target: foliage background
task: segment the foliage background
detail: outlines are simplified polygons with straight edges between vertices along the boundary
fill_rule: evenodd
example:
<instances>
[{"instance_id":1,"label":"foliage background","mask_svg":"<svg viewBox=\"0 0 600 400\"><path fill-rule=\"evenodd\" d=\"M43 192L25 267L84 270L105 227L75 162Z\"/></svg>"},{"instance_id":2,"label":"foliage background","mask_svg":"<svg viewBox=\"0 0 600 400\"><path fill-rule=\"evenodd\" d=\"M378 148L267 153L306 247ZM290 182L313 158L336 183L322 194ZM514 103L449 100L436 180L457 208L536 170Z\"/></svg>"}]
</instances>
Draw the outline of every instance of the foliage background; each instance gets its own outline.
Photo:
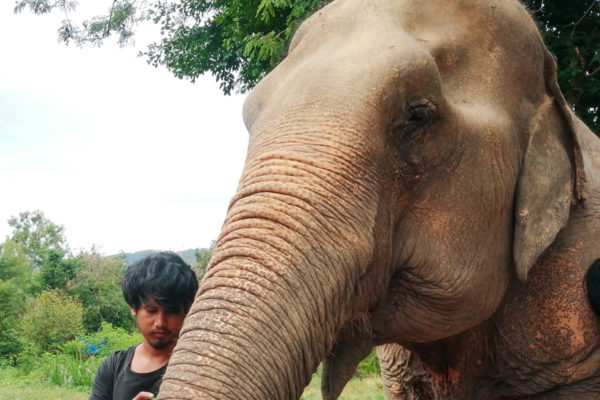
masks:
<instances>
[{"instance_id":1,"label":"foliage background","mask_svg":"<svg viewBox=\"0 0 600 400\"><path fill-rule=\"evenodd\" d=\"M28 302L27 308L22 320L22 331L25 342L30 348L40 352L52 352L59 351L61 346L68 341L76 338L77 335L83 331L83 315L84 311L82 306L76 299L66 296L62 291L56 290L47 290L42 292Z\"/></svg>"},{"instance_id":2,"label":"foliage background","mask_svg":"<svg viewBox=\"0 0 600 400\"><path fill-rule=\"evenodd\" d=\"M100 362L116 350L123 349L141 342L141 336L137 331L135 322L122 295L120 283L128 264L140 259L137 253L103 257L94 248L73 255L64 236L64 227L48 219L42 211L26 212L10 218L9 223L13 231L0 246L0 399L21 397L2 397L7 393L26 392L33 387L57 386L89 391ZM212 253L212 249L191 249L184 254L200 280ZM42 394L31 393L32 398L49 398ZM146 256L157 251L142 251L141 255ZM51 389L50 393L62 393Z\"/></svg>"},{"instance_id":3,"label":"foliage background","mask_svg":"<svg viewBox=\"0 0 600 400\"><path fill-rule=\"evenodd\" d=\"M568 102L577 113L596 134L600 133L600 1L593 0L568 1L564 0L526 0L524 4L528 5L542 32L544 39L558 60L558 80L562 90Z\"/></svg>"}]
</instances>

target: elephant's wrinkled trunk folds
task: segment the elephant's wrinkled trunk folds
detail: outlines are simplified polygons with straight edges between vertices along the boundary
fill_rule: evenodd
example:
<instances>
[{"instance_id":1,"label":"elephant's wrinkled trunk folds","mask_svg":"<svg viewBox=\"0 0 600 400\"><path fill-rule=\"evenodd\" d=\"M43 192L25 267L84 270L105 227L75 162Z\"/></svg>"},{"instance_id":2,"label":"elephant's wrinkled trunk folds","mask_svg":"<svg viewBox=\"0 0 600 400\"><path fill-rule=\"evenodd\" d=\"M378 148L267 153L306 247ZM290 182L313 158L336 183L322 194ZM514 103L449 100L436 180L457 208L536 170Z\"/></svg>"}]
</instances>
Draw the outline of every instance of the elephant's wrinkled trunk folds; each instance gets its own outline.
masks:
<instances>
[{"instance_id":1,"label":"elephant's wrinkled trunk folds","mask_svg":"<svg viewBox=\"0 0 600 400\"><path fill-rule=\"evenodd\" d=\"M322 131L323 123L318 128L289 133L289 128L274 126L278 134L261 132L253 136L246 166L237 195L232 201L224 227L195 302L185 323L163 382L160 399L297 399L319 364L333 346L335 337L351 314L358 312L351 306L360 289L359 282L371 260L373 249L372 229L363 229L374 224L376 210L357 208L356 203L377 204L376 191L370 185L375 179L356 167L356 158L365 153L360 143L340 143ZM282 135L292 139L287 142L278 140Z\"/></svg>"}]
</instances>

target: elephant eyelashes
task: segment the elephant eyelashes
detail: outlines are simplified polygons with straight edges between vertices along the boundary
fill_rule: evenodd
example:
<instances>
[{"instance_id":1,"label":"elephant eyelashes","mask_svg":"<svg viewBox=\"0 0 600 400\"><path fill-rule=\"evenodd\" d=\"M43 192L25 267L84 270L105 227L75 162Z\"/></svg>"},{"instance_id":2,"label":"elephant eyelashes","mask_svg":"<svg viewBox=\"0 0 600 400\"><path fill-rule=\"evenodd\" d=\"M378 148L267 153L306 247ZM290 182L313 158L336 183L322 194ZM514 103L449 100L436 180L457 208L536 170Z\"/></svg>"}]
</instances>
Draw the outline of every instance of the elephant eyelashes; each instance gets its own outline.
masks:
<instances>
[{"instance_id":1,"label":"elephant eyelashes","mask_svg":"<svg viewBox=\"0 0 600 400\"><path fill-rule=\"evenodd\" d=\"M409 135L430 124L435 120L435 108L430 102L419 102L419 103L408 106L408 112L404 115L398 118L392 122L392 129L395 134L405 138L405 135Z\"/></svg>"},{"instance_id":2,"label":"elephant eyelashes","mask_svg":"<svg viewBox=\"0 0 600 400\"><path fill-rule=\"evenodd\" d=\"M421 104L411 107L409 118L406 120L407 124L412 125L418 127L431 123L433 119L433 114L430 105L426 104Z\"/></svg>"}]
</instances>

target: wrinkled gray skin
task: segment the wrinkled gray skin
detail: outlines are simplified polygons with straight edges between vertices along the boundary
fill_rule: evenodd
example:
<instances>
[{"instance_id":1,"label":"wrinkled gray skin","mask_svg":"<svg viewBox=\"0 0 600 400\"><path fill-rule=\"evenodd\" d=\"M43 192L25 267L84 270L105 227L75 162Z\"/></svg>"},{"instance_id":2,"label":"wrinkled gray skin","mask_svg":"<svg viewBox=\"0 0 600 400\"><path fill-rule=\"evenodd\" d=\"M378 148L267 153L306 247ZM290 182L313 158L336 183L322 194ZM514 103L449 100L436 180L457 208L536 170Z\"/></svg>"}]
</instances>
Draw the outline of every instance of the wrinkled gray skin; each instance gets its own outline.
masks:
<instances>
[{"instance_id":1,"label":"wrinkled gray skin","mask_svg":"<svg viewBox=\"0 0 600 400\"><path fill-rule=\"evenodd\" d=\"M396 344L388 344L377 347L377 353L380 363L383 381L385 385L386 399L403 400L419 400L423 399L434 400L442 400L446 398L438 382L424 365L417 355Z\"/></svg>"},{"instance_id":2,"label":"wrinkled gray skin","mask_svg":"<svg viewBox=\"0 0 600 400\"><path fill-rule=\"evenodd\" d=\"M413 393L416 380L422 383L421 399L596 399L600 397L599 327L586 302L582 281L587 266L599 256L598 140L568 109L556 83L555 63L542 42L533 21L517 0L337 0L311 17L297 31L286 59L253 90L244 107L244 118L250 134L247 162L209 267L169 365L158 399L298 399L319 363L324 360L323 398L336 399L360 359L375 345L391 344L381 350L389 388Z\"/></svg>"}]
</instances>

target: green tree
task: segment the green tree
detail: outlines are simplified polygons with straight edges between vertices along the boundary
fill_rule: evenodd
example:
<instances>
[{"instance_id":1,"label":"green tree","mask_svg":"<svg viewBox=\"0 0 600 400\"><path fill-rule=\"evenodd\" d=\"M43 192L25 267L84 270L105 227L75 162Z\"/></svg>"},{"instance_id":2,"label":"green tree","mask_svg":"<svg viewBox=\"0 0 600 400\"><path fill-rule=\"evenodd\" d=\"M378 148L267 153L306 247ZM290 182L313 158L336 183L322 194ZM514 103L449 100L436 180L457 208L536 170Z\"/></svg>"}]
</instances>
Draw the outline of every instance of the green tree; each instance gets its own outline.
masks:
<instances>
[{"instance_id":1,"label":"green tree","mask_svg":"<svg viewBox=\"0 0 600 400\"><path fill-rule=\"evenodd\" d=\"M201 281L205 273L208 264L212 256L214 248L215 242L213 241L209 249L201 248L203 249L195 249L195 256L196 260L192 263L191 267L195 272L199 281Z\"/></svg>"},{"instance_id":2,"label":"green tree","mask_svg":"<svg viewBox=\"0 0 600 400\"><path fill-rule=\"evenodd\" d=\"M151 20L161 27L162 38L159 42L149 45L144 54L152 65L163 65L179 78L195 79L206 72L213 73L225 94L236 88L242 92L249 90L285 56L290 39L299 24L310 14L332 0L184 0L170 1L154 0L148 3L138 3L134 0L113 0L106 15L97 17L78 26L71 21L70 13L75 9L75 2L68 0L17 0L15 12L28 8L39 15L59 8L67 16L59 32L59 39L66 43L101 43L112 34L118 35L120 44L124 44L131 40L135 24L142 20ZM600 2L596 0L522 0L538 21L547 43L559 60L559 83L569 102L596 133L600 134L599 106L600 98Z\"/></svg>"},{"instance_id":3,"label":"green tree","mask_svg":"<svg viewBox=\"0 0 600 400\"><path fill-rule=\"evenodd\" d=\"M301 22L309 15L330 1L322 0L262 0L258 1L238 0L187 0L167 5L157 4L152 13L153 21L160 25L163 36L161 42L150 45L145 53L152 65L164 65L177 77L194 79L207 72L211 72L216 78L224 92L228 94L235 88L243 92L252 88L262 77L276 66L285 56L290 39Z\"/></svg>"},{"instance_id":4,"label":"green tree","mask_svg":"<svg viewBox=\"0 0 600 400\"><path fill-rule=\"evenodd\" d=\"M158 0L141 4L133 0L112 0L106 15L95 17L78 25L74 23L71 15L75 9L76 2L67 0L17 0L14 12L20 12L27 8L39 15L58 9L66 16L59 30L59 40L68 43L73 42L81 45L87 43L100 44L113 34L118 35L119 44L124 45L131 41L135 25L144 20L150 20L160 26L163 37L160 42L151 44L144 53L153 66L164 65L177 77L194 80L202 74L209 72L215 76L224 93L228 94L236 88L243 92L249 90L269 71L274 68L285 55L288 43L296 28L307 16L331 0L185 0L171 2Z\"/></svg>"},{"instance_id":5,"label":"green tree","mask_svg":"<svg viewBox=\"0 0 600 400\"><path fill-rule=\"evenodd\" d=\"M558 80L568 102L572 105L574 109L595 132L600 135L600 4L599 0L583 0L574 2L567 0L526 0L525 2L533 12L544 38L557 58L559 69Z\"/></svg>"},{"instance_id":6,"label":"green tree","mask_svg":"<svg viewBox=\"0 0 600 400\"><path fill-rule=\"evenodd\" d=\"M31 261L26 256L22 246L14 241L8 240L0 245L0 279L6 281L11 280L22 285L27 281L31 268Z\"/></svg>"},{"instance_id":7,"label":"green tree","mask_svg":"<svg viewBox=\"0 0 600 400\"><path fill-rule=\"evenodd\" d=\"M10 240L20 244L23 248L27 256L32 262L34 267L41 267L43 262L51 251L57 251L67 253L68 249L64 235L64 226L58 225L47 219L42 211L37 210L32 212L22 212L17 216L11 217L8 221L9 226L13 228L13 232L10 238Z\"/></svg>"},{"instance_id":8,"label":"green tree","mask_svg":"<svg viewBox=\"0 0 600 400\"><path fill-rule=\"evenodd\" d=\"M61 250L49 250L46 254L41 266L40 275L41 281L44 289L65 289L68 283L75 278L78 269L80 268L81 262L81 258L65 258L65 253Z\"/></svg>"},{"instance_id":9,"label":"green tree","mask_svg":"<svg viewBox=\"0 0 600 400\"><path fill-rule=\"evenodd\" d=\"M78 298L84 308L84 326L87 332L97 332L106 321L116 328L122 328L129 332L134 331L136 326L128 306L123 297L120 282L126 266L122 258L116 257L106 258L93 251L79 255L80 264L75 277L68 285L67 293Z\"/></svg>"},{"instance_id":10,"label":"green tree","mask_svg":"<svg viewBox=\"0 0 600 400\"><path fill-rule=\"evenodd\" d=\"M19 244L11 241L7 241L0 245L0 358L5 358L8 356L18 354L22 348L22 344L19 338L20 326L19 320L24 312L27 289L30 283L31 263L26 257L22 248Z\"/></svg>"},{"instance_id":11,"label":"green tree","mask_svg":"<svg viewBox=\"0 0 600 400\"><path fill-rule=\"evenodd\" d=\"M84 331L83 326L83 307L77 300L67 296L62 291L56 290L48 290L42 292L35 298L29 301L27 305L25 314L22 319L23 337L26 343L34 349L44 352L55 352L60 350L60 346L75 338Z\"/></svg>"}]
</instances>

